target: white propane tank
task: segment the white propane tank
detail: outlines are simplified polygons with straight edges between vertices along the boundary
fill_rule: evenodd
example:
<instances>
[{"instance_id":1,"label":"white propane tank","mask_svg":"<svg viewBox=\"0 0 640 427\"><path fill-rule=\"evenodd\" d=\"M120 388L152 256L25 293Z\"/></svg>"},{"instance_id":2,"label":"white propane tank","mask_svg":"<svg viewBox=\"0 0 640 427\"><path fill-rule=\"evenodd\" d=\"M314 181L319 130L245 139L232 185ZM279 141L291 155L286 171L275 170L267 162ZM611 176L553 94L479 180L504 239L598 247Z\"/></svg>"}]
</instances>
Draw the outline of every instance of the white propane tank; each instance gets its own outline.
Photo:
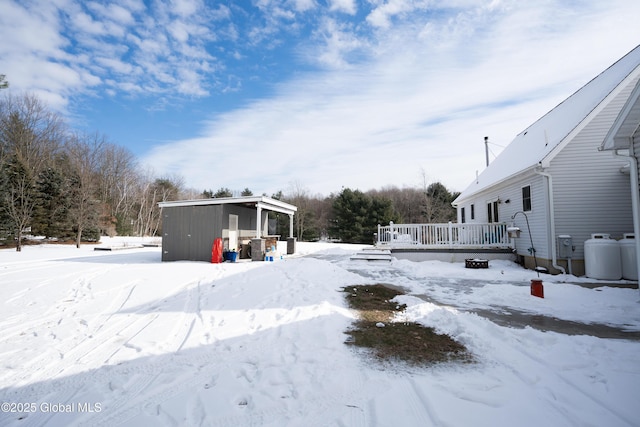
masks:
<instances>
[{"instance_id":1,"label":"white propane tank","mask_svg":"<svg viewBox=\"0 0 640 427\"><path fill-rule=\"evenodd\" d=\"M602 280L620 280L622 276L621 255L620 246L617 240L611 239L609 234L601 233L596 233L591 235L591 239L586 240L584 244L585 262L585 272L587 277Z\"/></svg>"},{"instance_id":2,"label":"white propane tank","mask_svg":"<svg viewBox=\"0 0 640 427\"><path fill-rule=\"evenodd\" d=\"M638 280L638 268L636 258L636 250L635 235L632 233L625 233L622 240L619 241L621 256L622 274L622 278L629 280Z\"/></svg>"}]
</instances>

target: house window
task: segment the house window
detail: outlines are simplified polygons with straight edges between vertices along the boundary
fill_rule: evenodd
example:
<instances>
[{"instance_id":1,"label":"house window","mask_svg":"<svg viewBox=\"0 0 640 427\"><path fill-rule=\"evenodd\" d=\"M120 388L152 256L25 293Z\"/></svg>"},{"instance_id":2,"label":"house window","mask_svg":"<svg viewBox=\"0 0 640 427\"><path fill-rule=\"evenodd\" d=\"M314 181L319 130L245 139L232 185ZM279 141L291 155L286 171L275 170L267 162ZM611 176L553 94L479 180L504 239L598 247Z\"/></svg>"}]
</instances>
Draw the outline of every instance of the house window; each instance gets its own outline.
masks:
<instances>
[{"instance_id":1,"label":"house window","mask_svg":"<svg viewBox=\"0 0 640 427\"><path fill-rule=\"evenodd\" d=\"M470 209L470 219L473 220L475 219L475 213L474 204L471 204Z\"/></svg>"},{"instance_id":2,"label":"house window","mask_svg":"<svg viewBox=\"0 0 640 427\"><path fill-rule=\"evenodd\" d=\"M498 201L494 201L487 204L487 214L488 222L491 223L495 223L499 222L498 209Z\"/></svg>"},{"instance_id":3,"label":"house window","mask_svg":"<svg viewBox=\"0 0 640 427\"><path fill-rule=\"evenodd\" d=\"M465 217L465 209L463 206L461 209L461 222L464 223L466 222Z\"/></svg>"},{"instance_id":4,"label":"house window","mask_svg":"<svg viewBox=\"0 0 640 427\"><path fill-rule=\"evenodd\" d=\"M522 188L522 195L523 211L531 211L532 204L531 203L531 188L530 186L526 186Z\"/></svg>"}]
</instances>

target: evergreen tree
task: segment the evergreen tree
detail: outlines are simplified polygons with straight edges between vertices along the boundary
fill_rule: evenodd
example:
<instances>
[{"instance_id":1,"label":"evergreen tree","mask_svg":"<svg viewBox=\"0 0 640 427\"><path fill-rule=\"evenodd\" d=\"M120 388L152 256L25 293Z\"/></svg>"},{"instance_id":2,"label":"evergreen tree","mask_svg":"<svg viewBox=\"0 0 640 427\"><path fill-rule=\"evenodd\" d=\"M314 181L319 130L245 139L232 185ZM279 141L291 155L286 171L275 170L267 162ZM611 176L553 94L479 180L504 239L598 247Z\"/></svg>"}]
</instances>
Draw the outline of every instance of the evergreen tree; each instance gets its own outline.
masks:
<instances>
[{"instance_id":1,"label":"evergreen tree","mask_svg":"<svg viewBox=\"0 0 640 427\"><path fill-rule=\"evenodd\" d=\"M40 173L36 182L36 203L32 228L33 233L47 237L64 238L69 237L69 232L71 228L69 223L70 193L70 184L62 169L55 167L48 167Z\"/></svg>"},{"instance_id":2,"label":"evergreen tree","mask_svg":"<svg viewBox=\"0 0 640 427\"><path fill-rule=\"evenodd\" d=\"M391 200L383 197L376 196L371 198L371 206L370 211L364 226L364 232L362 238L362 243L372 243L374 234L377 233L378 228L378 224L387 224L391 221L397 222L399 218L393 207Z\"/></svg>"},{"instance_id":3,"label":"evergreen tree","mask_svg":"<svg viewBox=\"0 0 640 427\"><path fill-rule=\"evenodd\" d=\"M220 188L214 195L213 193L213 198L226 198L231 197L233 196L231 190L227 188Z\"/></svg>"},{"instance_id":4,"label":"evergreen tree","mask_svg":"<svg viewBox=\"0 0 640 427\"><path fill-rule=\"evenodd\" d=\"M253 196L253 192L248 188L246 188L242 191L241 196L247 197L248 196Z\"/></svg>"},{"instance_id":5,"label":"evergreen tree","mask_svg":"<svg viewBox=\"0 0 640 427\"><path fill-rule=\"evenodd\" d=\"M444 185L439 182L436 182L429 185L425 190L425 204L423 207L423 216L426 223L445 223L451 221L455 221L457 216L456 211L451 204L460 193L451 193Z\"/></svg>"},{"instance_id":6,"label":"evergreen tree","mask_svg":"<svg viewBox=\"0 0 640 427\"><path fill-rule=\"evenodd\" d=\"M350 243L372 243L374 234L377 230L377 225L386 223L397 220L397 215L393 212L393 207L390 200L382 197L371 197L364 193L358 190L353 190L346 188L334 199L333 206L334 216L333 225L331 228L332 235L337 236L340 240Z\"/></svg>"}]
</instances>

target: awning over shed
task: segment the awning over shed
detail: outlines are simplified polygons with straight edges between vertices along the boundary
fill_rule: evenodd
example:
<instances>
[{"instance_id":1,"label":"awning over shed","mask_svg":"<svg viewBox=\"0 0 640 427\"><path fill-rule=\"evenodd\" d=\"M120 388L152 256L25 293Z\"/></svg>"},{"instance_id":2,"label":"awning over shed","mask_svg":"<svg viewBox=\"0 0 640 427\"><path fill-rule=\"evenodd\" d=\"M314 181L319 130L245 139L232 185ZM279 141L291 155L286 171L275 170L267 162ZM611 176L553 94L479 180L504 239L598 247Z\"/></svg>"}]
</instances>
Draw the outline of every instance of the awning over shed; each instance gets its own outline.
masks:
<instances>
[{"instance_id":1,"label":"awning over shed","mask_svg":"<svg viewBox=\"0 0 640 427\"><path fill-rule=\"evenodd\" d=\"M248 196L244 197L216 198L161 202L157 204L161 208L167 207L188 206L218 205L229 204L255 208L257 217L256 226L256 236L262 236L261 221L262 210L278 212L289 215L290 219L290 237L293 237L293 216L297 210L296 206L271 198L264 196Z\"/></svg>"}]
</instances>

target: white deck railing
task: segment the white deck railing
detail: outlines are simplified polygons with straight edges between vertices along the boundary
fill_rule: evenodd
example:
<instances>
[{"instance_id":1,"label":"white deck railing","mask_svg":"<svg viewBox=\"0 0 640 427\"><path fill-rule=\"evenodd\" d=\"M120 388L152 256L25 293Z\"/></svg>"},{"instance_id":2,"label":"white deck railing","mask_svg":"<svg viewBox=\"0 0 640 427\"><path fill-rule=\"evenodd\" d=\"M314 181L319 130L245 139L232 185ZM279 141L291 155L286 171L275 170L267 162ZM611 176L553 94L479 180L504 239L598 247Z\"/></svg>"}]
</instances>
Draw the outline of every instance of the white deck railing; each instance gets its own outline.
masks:
<instances>
[{"instance_id":1,"label":"white deck railing","mask_svg":"<svg viewBox=\"0 0 640 427\"><path fill-rule=\"evenodd\" d=\"M507 232L507 223L456 223L426 224L396 224L392 222L387 226L378 225L377 241L376 246L395 248L439 248L443 249L454 248L512 248L513 246Z\"/></svg>"}]
</instances>

